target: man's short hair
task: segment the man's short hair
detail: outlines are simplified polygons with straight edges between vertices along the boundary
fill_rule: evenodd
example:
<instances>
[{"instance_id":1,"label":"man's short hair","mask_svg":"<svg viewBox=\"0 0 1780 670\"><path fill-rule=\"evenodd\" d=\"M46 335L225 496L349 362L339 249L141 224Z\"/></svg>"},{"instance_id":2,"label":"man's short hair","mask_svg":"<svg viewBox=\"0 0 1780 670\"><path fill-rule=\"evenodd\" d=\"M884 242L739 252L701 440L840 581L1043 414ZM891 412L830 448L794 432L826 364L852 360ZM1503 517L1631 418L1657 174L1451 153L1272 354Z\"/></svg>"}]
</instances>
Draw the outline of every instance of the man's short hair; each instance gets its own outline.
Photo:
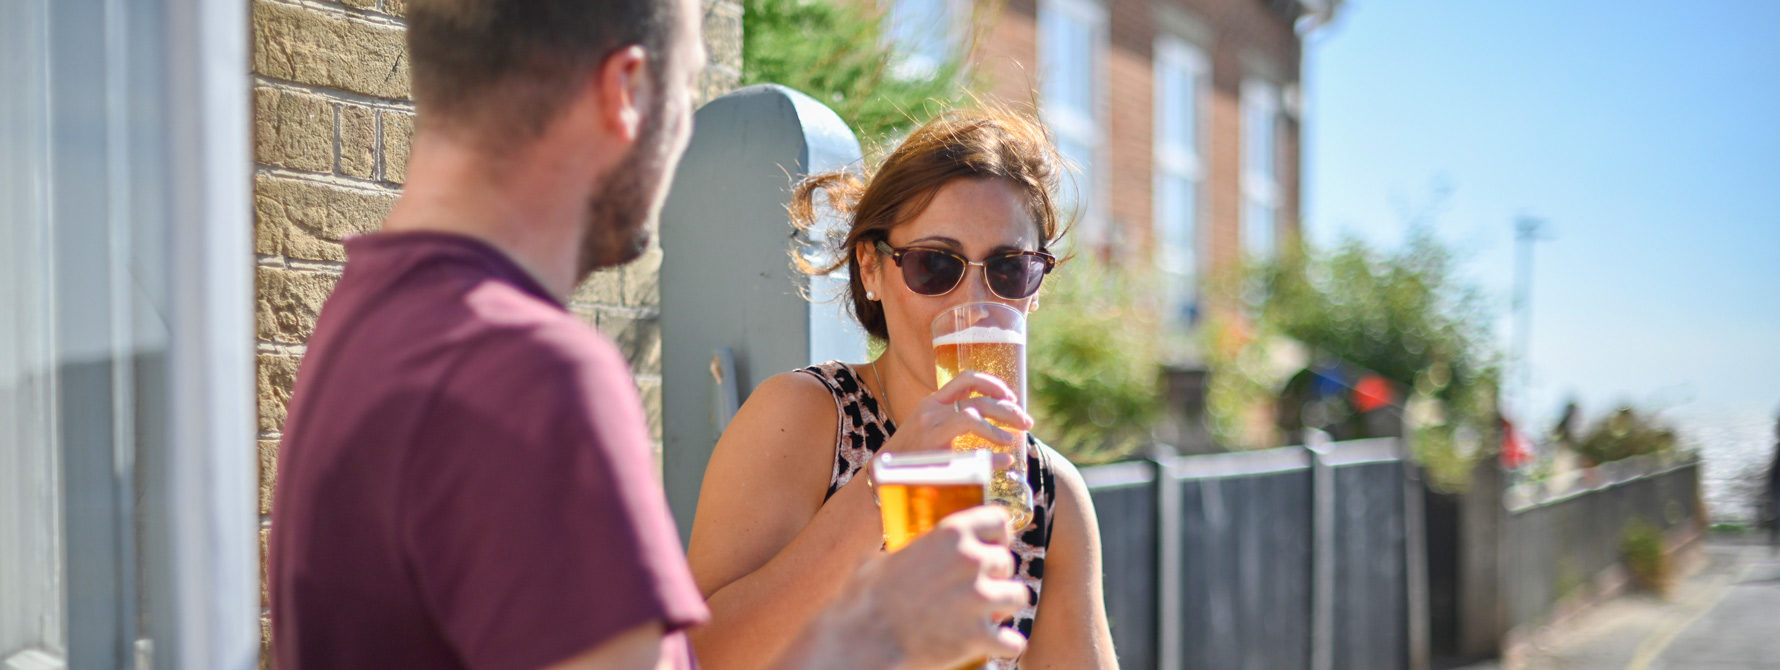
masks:
<instances>
[{"instance_id":1,"label":"man's short hair","mask_svg":"<svg viewBox=\"0 0 1780 670\"><path fill-rule=\"evenodd\" d=\"M498 141L535 139L592 70L616 50L633 45L642 46L652 61L649 76L658 88L663 82L664 59L669 56L679 11L677 0L410 0L407 42L412 65L412 88L423 123L459 126Z\"/></svg>"}]
</instances>

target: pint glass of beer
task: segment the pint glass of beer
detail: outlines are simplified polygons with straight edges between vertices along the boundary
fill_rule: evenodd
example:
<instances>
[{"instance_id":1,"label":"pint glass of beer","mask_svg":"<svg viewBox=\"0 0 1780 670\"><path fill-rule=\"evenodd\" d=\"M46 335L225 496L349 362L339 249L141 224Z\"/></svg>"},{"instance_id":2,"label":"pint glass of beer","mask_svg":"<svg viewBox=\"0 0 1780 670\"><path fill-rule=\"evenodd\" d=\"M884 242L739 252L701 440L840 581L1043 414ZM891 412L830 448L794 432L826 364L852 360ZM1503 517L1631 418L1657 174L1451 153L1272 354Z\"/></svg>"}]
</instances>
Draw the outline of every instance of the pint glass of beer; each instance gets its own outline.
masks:
<instances>
[{"instance_id":1,"label":"pint glass of beer","mask_svg":"<svg viewBox=\"0 0 1780 670\"><path fill-rule=\"evenodd\" d=\"M882 516L886 549L895 551L927 532L948 515L984 504L991 471L990 457L986 451L956 452L883 453L875 458L871 473Z\"/></svg>"},{"instance_id":2,"label":"pint glass of beer","mask_svg":"<svg viewBox=\"0 0 1780 670\"><path fill-rule=\"evenodd\" d=\"M944 386L963 371L972 370L998 377L1011 387L1023 409L1026 405L1026 324L1023 312L1003 304L982 302L963 304L940 314L931 325L938 386ZM1026 480L1026 437L1025 432L995 423L1018 436L1015 445L1000 445L971 433L953 439L953 449L957 451L989 450L1012 455L1012 465L995 471L989 485L989 501L1004 506L1009 513L1012 529L1018 531L1031 522L1033 515L1033 494Z\"/></svg>"}]
</instances>

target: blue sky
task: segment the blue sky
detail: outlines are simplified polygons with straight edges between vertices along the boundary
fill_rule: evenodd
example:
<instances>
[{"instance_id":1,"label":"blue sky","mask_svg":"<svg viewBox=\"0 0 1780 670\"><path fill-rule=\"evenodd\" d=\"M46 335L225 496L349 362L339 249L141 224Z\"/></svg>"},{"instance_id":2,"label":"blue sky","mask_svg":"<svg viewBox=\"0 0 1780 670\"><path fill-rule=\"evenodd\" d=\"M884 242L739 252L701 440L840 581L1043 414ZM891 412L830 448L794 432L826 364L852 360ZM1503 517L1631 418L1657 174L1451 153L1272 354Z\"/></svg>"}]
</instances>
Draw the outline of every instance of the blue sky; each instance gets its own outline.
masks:
<instances>
[{"instance_id":1,"label":"blue sky","mask_svg":"<svg viewBox=\"0 0 1780 670\"><path fill-rule=\"evenodd\" d=\"M1531 410L1537 418L1554 414L1564 397L1577 396L1592 417L1623 401L1683 417L1780 413L1780 36L1780 2L1761 0L1681 2L1349 0L1335 23L1312 36L1304 51L1306 224L1311 241L1328 246L1351 234L1388 248L1400 244L1412 213L1433 209L1436 234L1465 259L1464 273L1493 297L1503 350L1507 352L1514 255L1513 220L1524 213L1545 219L1551 239L1537 244L1534 254Z\"/></svg>"}]
</instances>

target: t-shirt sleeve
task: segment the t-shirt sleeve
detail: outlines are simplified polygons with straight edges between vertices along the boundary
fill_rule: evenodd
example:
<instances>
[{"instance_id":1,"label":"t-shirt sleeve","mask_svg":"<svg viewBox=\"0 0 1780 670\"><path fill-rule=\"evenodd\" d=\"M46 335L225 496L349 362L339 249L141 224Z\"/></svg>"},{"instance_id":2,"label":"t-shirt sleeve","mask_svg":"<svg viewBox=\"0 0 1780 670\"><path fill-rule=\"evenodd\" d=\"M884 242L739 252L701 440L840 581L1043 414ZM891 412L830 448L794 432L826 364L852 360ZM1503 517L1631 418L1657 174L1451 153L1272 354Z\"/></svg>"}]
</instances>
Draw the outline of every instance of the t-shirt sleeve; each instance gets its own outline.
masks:
<instances>
[{"instance_id":1,"label":"t-shirt sleeve","mask_svg":"<svg viewBox=\"0 0 1780 670\"><path fill-rule=\"evenodd\" d=\"M653 620L670 632L705 621L709 613L692 578L651 456L644 415L626 364L608 343L577 341L538 357L534 341L511 356L485 350L455 373L439 394L403 471L402 514L406 558L415 581L450 645L475 668L536 668L593 648L617 634Z\"/></svg>"}]
</instances>

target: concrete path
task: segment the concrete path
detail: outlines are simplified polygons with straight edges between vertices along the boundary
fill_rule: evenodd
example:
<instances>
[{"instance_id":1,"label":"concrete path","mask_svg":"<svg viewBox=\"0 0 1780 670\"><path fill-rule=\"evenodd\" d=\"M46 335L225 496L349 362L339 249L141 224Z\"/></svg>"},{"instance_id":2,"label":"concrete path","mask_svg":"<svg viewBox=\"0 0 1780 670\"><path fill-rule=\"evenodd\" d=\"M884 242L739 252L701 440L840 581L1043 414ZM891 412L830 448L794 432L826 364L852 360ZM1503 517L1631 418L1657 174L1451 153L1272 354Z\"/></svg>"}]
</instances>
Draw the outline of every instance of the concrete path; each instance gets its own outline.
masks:
<instances>
[{"instance_id":1,"label":"concrete path","mask_svg":"<svg viewBox=\"0 0 1780 670\"><path fill-rule=\"evenodd\" d=\"M1762 668L1780 669L1780 557L1753 537L1712 537L1705 547L1706 565L1682 581L1666 599L1640 594L1613 599L1537 635L1513 658L1470 666L1468 670L1509 669L1718 670Z\"/></svg>"}]
</instances>

